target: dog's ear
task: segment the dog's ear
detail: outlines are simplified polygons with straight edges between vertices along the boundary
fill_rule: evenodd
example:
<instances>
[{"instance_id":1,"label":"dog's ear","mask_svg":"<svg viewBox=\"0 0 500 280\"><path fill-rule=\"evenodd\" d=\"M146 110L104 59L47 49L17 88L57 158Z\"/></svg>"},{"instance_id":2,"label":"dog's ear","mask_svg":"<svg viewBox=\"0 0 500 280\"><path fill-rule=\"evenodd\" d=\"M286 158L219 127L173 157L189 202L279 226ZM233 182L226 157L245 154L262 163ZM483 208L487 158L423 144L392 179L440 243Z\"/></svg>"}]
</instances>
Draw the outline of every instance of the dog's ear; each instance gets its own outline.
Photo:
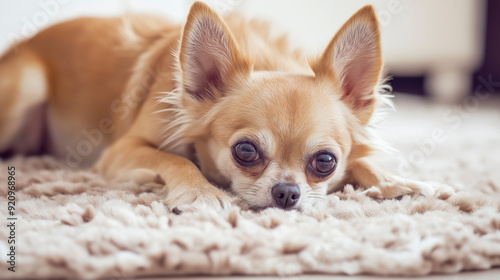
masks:
<instances>
[{"instance_id":1,"label":"dog's ear","mask_svg":"<svg viewBox=\"0 0 500 280\"><path fill-rule=\"evenodd\" d=\"M324 76L334 79L342 87L343 101L349 105L353 110L356 116L364 123L368 121L373 111L375 100L375 88L380 78L382 66L382 59L380 39L380 31L374 8L370 5L367 5L354 14L341 28L330 42L326 49L320 58L311 64L311 66L317 77Z\"/></svg>"},{"instance_id":2,"label":"dog's ear","mask_svg":"<svg viewBox=\"0 0 500 280\"><path fill-rule=\"evenodd\" d=\"M200 100L217 98L217 94L222 92L229 81L237 75L242 75L249 74L251 68L250 64L243 56L238 49L235 41L228 28L219 16L205 4L201 2L195 2L191 8L183 32L180 49L179 59L182 75L183 87L187 93Z\"/></svg>"}]
</instances>

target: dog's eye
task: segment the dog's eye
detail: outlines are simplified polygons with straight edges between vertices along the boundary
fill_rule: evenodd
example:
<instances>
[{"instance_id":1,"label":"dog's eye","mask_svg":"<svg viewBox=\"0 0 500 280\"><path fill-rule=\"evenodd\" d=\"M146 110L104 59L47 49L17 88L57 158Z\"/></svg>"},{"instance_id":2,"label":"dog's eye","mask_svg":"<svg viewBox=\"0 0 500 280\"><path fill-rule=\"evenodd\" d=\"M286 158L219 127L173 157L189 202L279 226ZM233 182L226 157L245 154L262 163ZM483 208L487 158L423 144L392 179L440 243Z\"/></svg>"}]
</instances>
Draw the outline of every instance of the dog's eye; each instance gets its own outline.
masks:
<instances>
[{"instance_id":1,"label":"dog's eye","mask_svg":"<svg viewBox=\"0 0 500 280\"><path fill-rule=\"evenodd\" d=\"M335 156L332 152L328 151L320 151L313 156L308 168L316 177L326 177L332 174L336 168L337 164L337 160Z\"/></svg>"},{"instance_id":2,"label":"dog's eye","mask_svg":"<svg viewBox=\"0 0 500 280\"><path fill-rule=\"evenodd\" d=\"M258 151L255 144L248 141L242 141L244 142L240 142L233 146L233 156L235 159L240 165L247 166L251 165L259 160L260 158Z\"/></svg>"}]
</instances>

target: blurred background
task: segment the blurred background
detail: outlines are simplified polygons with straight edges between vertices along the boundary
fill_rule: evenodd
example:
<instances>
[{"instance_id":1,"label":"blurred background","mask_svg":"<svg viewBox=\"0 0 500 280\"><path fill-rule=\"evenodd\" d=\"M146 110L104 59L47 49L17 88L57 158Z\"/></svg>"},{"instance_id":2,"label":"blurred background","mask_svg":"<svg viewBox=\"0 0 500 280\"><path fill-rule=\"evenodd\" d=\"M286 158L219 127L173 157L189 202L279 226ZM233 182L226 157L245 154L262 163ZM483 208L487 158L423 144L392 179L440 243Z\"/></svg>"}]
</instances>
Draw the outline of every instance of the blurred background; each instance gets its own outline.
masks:
<instances>
[{"instance_id":1,"label":"blurred background","mask_svg":"<svg viewBox=\"0 0 500 280\"><path fill-rule=\"evenodd\" d=\"M220 13L226 13L237 10L251 17L265 18L274 23L276 35L288 31L293 45L302 48L310 55L319 54L342 24L358 9L366 4L373 4L377 10L381 26L385 61L388 72L393 78L391 83L395 91L423 95L442 102L458 102L479 88L483 91L486 87L480 85L491 75L493 81L500 80L500 1L474 0L418 0L377 0L373 1L357 0L342 1L320 0L207 0L206 2ZM4 51L12 42L31 36L39 30L57 22L80 16L105 16L118 15L128 12L143 12L161 14L182 23L193 0L173 0L169 1L153 0L111 0L105 1L89 0L83 1L61 0L33 0L13 1L1 0L0 5L0 51Z\"/></svg>"}]
</instances>

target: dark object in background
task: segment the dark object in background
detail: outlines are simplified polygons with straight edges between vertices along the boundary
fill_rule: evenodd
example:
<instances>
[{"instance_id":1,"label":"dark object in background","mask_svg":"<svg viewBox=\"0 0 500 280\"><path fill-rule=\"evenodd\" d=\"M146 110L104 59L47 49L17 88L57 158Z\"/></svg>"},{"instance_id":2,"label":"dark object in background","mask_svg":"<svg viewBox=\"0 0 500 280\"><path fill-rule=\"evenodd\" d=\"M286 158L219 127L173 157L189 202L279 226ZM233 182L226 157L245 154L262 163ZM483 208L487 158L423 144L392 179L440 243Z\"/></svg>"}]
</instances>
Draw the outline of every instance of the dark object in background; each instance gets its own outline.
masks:
<instances>
[{"instance_id":1,"label":"dark object in background","mask_svg":"<svg viewBox=\"0 0 500 280\"><path fill-rule=\"evenodd\" d=\"M425 96L424 87L424 77L422 76L410 77L411 76L406 77L400 76L395 76L388 82L392 87L394 92L401 92L419 95L423 96L424 94Z\"/></svg>"},{"instance_id":2,"label":"dark object in background","mask_svg":"<svg viewBox=\"0 0 500 280\"><path fill-rule=\"evenodd\" d=\"M500 1L489 0L487 4L487 11L485 45L484 57L481 68L474 74L474 90L480 83L478 77L483 76L486 80L489 75L492 75L492 80L496 82L500 80L500 9ZM496 87L496 94L500 94L500 89Z\"/></svg>"}]
</instances>

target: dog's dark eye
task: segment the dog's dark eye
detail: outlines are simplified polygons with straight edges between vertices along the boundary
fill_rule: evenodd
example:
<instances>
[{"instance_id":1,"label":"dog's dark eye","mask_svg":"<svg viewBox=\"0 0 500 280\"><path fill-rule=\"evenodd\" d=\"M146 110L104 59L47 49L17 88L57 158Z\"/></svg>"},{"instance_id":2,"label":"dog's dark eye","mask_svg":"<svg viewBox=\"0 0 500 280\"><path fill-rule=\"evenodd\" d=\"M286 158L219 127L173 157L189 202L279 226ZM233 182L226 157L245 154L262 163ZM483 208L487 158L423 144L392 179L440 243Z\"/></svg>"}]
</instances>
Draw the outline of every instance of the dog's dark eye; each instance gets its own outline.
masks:
<instances>
[{"instance_id":1,"label":"dog's dark eye","mask_svg":"<svg viewBox=\"0 0 500 280\"><path fill-rule=\"evenodd\" d=\"M317 177L326 177L332 174L336 168L337 164L337 160L335 155L329 151L320 151L313 156L307 168Z\"/></svg>"},{"instance_id":2,"label":"dog's dark eye","mask_svg":"<svg viewBox=\"0 0 500 280\"><path fill-rule=\"evenodd\" d=\"M251 165L257 162L260 158L259 153L255 144L251 142L247 141L242 141L233 146L233 156L234 158L240 165L247 166Z\"/></svg>"}]
</instances>

